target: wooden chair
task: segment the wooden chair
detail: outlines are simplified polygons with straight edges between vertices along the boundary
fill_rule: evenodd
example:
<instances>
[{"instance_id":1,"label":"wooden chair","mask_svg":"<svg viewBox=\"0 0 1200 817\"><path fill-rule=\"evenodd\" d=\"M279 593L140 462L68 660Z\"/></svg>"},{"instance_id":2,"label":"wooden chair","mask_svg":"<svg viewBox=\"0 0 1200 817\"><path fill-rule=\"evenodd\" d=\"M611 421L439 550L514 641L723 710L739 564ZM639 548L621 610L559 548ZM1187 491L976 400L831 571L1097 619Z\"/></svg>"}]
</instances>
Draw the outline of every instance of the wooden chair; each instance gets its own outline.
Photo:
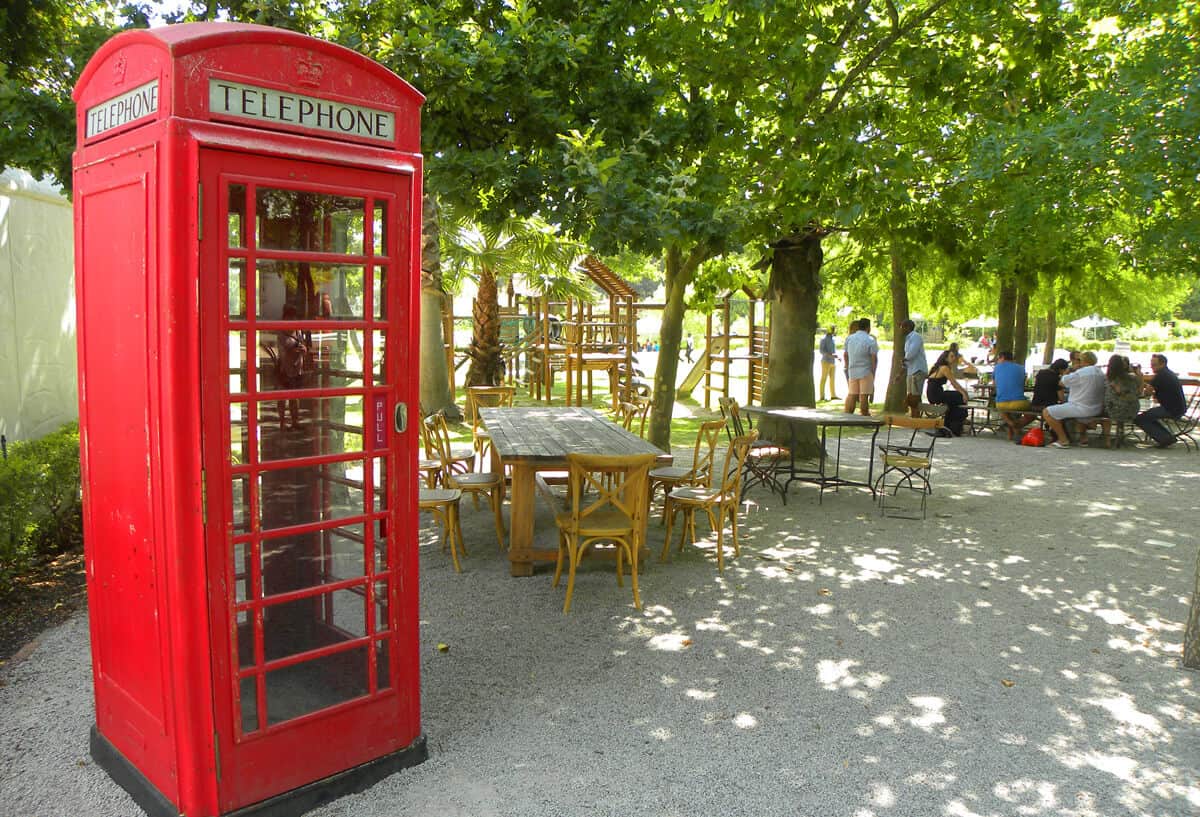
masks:
<instances>
[{"instance_id":1,"label":"wooden chair","mask_svg":"<svg viewBox=\"0 0 1200 817\"><path fill-rule=\"evenodd\" d=\"M431 434L430 424L422 417L419 427L423 456L418 457L418 474L426 488L432 489L437 487L441 480L442 464L440 457L438 457Z\"/></svg>"},{"instance_id":2,"label":"wooden chair","mask_svg":"<svg viewBox=\"0 0 1200 817\"><path fill-rule=\"evenodd\" d=\"M717 561L719 573L724 571L723 536L726 516L730 519L734 556L740 555L737 527L737 513L740 501L740 491L745 462L759 433L755 430L734 439L727 450L719 486L712 485L713 475L711 471L707 485L677 487L668 494L666 500L667 526L661 561L667 561L671 539L671 531L676 514L682 511L684 516L679 545L681 551L686 540L696 544L695 512L702 509L707 514L712 530L717 531Z\"/></svg>"},{"instance_id":3,"label":"wooden chair","mask_svg":"<svg viewBox=\"0 0 1200 817\"><path fill-rule=\"evenodd\" d=\"M788 455L788 448L770 440L756 439L747 455L743 468L746 473L741 486L742 493L760 483L773 492L777 490L783 495L778 478L778 473ZM742 416L738 402L732 398L721 398L718 405L731 426L730 439L745 436L754 428L748 419Z\"/></svg>"},{"instance_id":4,"label":"wooden chair","mask_svg":"<svg viewBox=\"0 0 1200 817\"><path fill-rule=\"evenodd\" d=\"M566 507L555 516L559 531L559 547L553 584L557 587L562 574L565 555L568 566L568 580L563 612L570 612L577 567L586 550L597 543L606 542L616 546L616 573L618 585L623 585L624 561L629 561L634 606L641 609L638 587L638 559L644 533L647 505L647 480L649 471L656 458L654 454L630 455L589 455L572 453L567 455L568 469L568 495Z\"/></svg>"},{"instance_id":5,"label":"wooden chair","mask_svg":"<svg viewBox=\"0 0 1200 817\"><path fill-rule=\"evenodd\" d=\"M614 413L614 421L625 429L644 439L648 412L651 406L651 402L646 400L636 400L632 402L623 401L619 403Z\"/></svg>"},{"instance_id":6,"label":"wooden chair","mask_svg":"<svg viewBox=\"0 0 1200 817\"><path fill-rule=\"evenodd\" d=\"M713 420L701 424L695 442L690 466L661 466L652 469L649 474L650 485L649 500L652 505L656 490L661 486L664 493L663 522L667 518L665 498L673 488L691 485L709 485L720 435L726 428L726 420Z\"/></svg>"},{"instance_id":7,"label":"wooden chair","mask_svg":"<svg viewBox=\"0 0 1200 817\"><path fill-rule=\"evenodd\" d=\"M472 445L479 463L477 470L482 470L486 455L490 447L490 437L479 416L479 408L498 407L512 408L514 402L515 386L469 386L466 391L466 410L468 419L472 422Z\"/></svg>"},{"instance_id":8,"label":"wooden chair","mask_svg":"<svg viewBox=\"0 0 1200 817\"><path fill-rule=\"evenodd\" d=\"M480 472L457 470L451 452L449 432L444 415L440 412L430 417L430 432L442 465L441 480L442 487L461 490L463 494L470 494L477 506L478 496L482 494L487 496L494 513L496 530L500 549L504 548L504 528L501 511L503 484L503 474L488 472Z\"/></svg>"},{"instance_id":9,"label":"wooden chair","mask_svg":"<svg viewBox=\"0 0 1200 817\"><path fill-rule=\"evenodd\" d=\"M442 484L442 474L446 467L443 460L448 459L450 463L450 468L457 473L471 472L475 457L474 449L461 446L455 446L447 442L447 452L444 458L434 434L435 418L441 416L443 427L445 423L444 414L440 411L423 418L420 427L421 437L425 456L419 460L419 471L426 472L422 464L431 461L436 463L437 475L432 484Z\"/></svg>"},{"instance_id":10,"label":"wooden chair","mask_svg":"<svg viewBox=\"0 0 1200 817\"><path fill-rule=\"evenodd\" d=\"M926 518L926 499L932 493L931 478L934 446L944 422L943 418L913 418L902 415L887 415L885 419L887 430L885 441L877 445L880 454L882 471L875 483L874 490L879 502L881 514L913 519L918 518L902 513L888 513L900 509L897 505L888 503L888 477L895 477L896 481L891 489L891 497L895 497L902 486L920 493L921 520Z\"/></svg>"},{"instance_id":11,"label":"wooden chair","mask_svg":"<svg viewBox=\"0 0 1200 817\"><path fill-rule=\"evenodd\" d=\"M441 543L442 550L449 548L455 572L462 572L457 551L461 548L464 556L467 555L461 529L459 514L462 491L458 489L438 488L420 488L418 506L420 511L429 511L442 528Z\"/></svg>"}]
</instances>

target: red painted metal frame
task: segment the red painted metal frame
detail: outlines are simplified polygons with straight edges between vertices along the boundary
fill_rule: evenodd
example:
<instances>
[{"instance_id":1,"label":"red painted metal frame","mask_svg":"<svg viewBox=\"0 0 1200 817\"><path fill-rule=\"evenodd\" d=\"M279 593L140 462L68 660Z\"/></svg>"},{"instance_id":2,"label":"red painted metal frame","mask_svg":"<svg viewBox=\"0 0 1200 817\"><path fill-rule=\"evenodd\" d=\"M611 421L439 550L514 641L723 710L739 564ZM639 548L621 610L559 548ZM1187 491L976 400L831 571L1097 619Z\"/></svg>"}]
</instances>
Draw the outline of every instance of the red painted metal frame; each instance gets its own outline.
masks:
<instances>
[{"instance_id":1,"label":"red painted metal frame","mask_svg":"<svg viewBox=\"0 0 1200 817\"><path fill-rule=\"evenodd\" d=\"M174 809L198 817L223 814L413 744L420 738L414 432L376 435L377 395L385 401L384 422L397 402L417 405L415 365L418 336L421 175L418 93L380 66L353 52L292 33L255 26L196 24L120 34L100 49L82 73L75 95L79 116L75 169L80 409L89 592L98 732ZM272 392L263 399L363 395L363 452L259 463L260 471L352 461L363 462L363 513L343 518L270 530L269 537L362 525L365 577L278 595L274 602L355 587L363 591L366 635L356 641L294 655L254 668L256 673L363 645L392 640L390 691L380 693L372 671L367 696L243 735L236 690L241 672L232 639L238 611L262 619L253 589L263 586L259 560L252 560L246 604L232 602L242 566L233 564L234 543L262 542L261 527L236 533L228 488L239 469L229 467L230 403L246 403L247 447L257 461L256 338L248 332L246 392L229 396L227 299L214 298L228 273L213 237L224 230L219 182L222 172L293 187L293 172L308 173L329 191L366 198L363 217L374 217L371 196L389 198L387 321L375 321L371 300L364 298L365 321L309 321L312 330L361 330L370 356L383 328L388 346L386 386L373 384L374 366L364 366L361 387ZM217 122L206 113L208 75L236 75L269 87L288 87L289 66L300 59L326 63L330 88L297 90L397 112L396 141L389 147ZM160 84L157 114L85 139L86 109L154 79ZM391 537L386 573L375 577L372 540L382 525ZM389 596L387 629L374 630L376 582L386 579ZM386 463L388 508L376 509L372 465L376 458ZM368 229L363 253L337 259L364 267L364 289L374 286ZM327 261L331 256L271 251L259 257ZM256 331L273 332L282 324L248 320ZM258 481L246 476L253 513Z\"/></svg>"}]
</instances>

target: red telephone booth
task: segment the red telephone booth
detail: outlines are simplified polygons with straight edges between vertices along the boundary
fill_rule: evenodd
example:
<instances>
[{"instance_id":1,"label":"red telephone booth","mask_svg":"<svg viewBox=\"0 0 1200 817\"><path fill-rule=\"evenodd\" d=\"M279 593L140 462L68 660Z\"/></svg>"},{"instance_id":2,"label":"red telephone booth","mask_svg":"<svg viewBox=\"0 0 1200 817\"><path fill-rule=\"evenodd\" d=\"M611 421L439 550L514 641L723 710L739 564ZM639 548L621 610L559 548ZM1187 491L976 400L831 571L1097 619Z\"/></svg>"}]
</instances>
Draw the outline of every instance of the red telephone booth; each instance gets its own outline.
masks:
<instances>
[{"instance_id":1,"label":"red telephone booth","mask_svg":"<svg viewBox=\"0 0 1200 817\"><path fill-rule=\"evenodd\" d=\"M128 32L111 39L89 62L75 91L79 119L74 167L80 401L86 548L96 711L91 754L151 815L297 814L425 758L418 697L415 431L407 428L405 407L416 404L421 180L418 91L379 65L340 46L267 27L213 23Z\"/></svg>"}]
</instances>

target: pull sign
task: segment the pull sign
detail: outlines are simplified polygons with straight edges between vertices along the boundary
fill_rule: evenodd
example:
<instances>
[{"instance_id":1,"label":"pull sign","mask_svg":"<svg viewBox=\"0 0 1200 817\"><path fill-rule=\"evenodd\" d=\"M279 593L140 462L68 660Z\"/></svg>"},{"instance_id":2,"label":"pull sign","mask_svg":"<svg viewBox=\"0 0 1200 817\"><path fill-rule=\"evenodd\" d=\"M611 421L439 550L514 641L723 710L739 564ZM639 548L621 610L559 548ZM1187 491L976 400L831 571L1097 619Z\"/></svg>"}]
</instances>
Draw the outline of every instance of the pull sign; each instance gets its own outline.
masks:
<instances>
[{"instance_id":1,"label":"pull sign","mask_svg":"<svg viewBox=\"0 0 1200 817\"><path fill-rule=\"evenodd\" d=\"M386 448L387 442L386 408L387 404L387 396L379 395L375 397L374 404L375 447L378 449Z\"/></svg>"}]
</instances>

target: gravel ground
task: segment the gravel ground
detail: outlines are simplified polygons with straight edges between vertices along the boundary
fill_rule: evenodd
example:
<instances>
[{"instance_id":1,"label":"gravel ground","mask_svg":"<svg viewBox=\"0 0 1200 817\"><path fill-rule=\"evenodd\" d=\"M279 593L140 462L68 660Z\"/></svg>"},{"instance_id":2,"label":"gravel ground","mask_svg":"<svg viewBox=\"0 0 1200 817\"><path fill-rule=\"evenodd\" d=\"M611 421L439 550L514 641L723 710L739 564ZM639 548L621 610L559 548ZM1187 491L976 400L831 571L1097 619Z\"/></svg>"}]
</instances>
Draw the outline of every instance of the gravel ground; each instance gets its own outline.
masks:
<instances>
[{"instance_id":1,"label":"gravel ground","mask_svg":"<svg viewBox=\"0 0 1200 817\"><path fill-rule=\"evenodd\" d=\"M708 539L664 565L652 560L643 573L641 613L604 562L582 572L569 617L547 571L517 580L497 553L487 511L463 508L471 555L457 575L427 529L421 536L423 726L431 747L429 761L312 813L318 817L396 815L652 815L689 817L743 815L1195 815L1200 811L1200 675L1182 669L1178 657L1199 543L1194 523L1200 456L1181 450L1024 449L994 438L940 441L929 520L880 519L866 492L845 491L818 502L814 488L795 485L787 505L764 494L744 513L743 553L718 576ZM93 719L85 613L54 629L0 677L0 815L137 815L138 808L88 757L87 733ZM846 459L865 456L865 440L851 442ZM661 546L662 529L651 524L651 548ZM552 525L543 511L539 532Z\"/></svg>"}]
</instances>

